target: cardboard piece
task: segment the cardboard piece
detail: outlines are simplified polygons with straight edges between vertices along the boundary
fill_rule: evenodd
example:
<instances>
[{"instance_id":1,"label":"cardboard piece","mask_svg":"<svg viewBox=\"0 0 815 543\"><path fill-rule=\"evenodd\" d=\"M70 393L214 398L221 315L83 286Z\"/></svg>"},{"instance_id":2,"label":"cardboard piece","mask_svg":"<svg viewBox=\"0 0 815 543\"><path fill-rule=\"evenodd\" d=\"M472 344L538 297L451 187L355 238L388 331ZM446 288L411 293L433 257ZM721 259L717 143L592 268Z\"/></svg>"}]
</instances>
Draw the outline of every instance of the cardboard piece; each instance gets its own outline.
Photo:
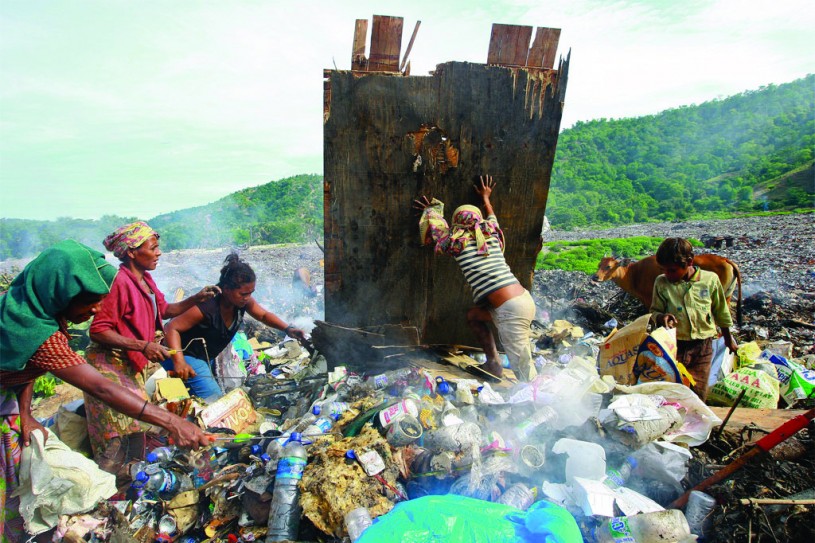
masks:
<instances>
[{"instance_id":1,"label":"cardboard piece","mask_svg":"<svg viewBox=\"0 0 815 543\"><path fill-rule=\"evenodd\" d=\"M249 397L243 389L236 388L202 410L198 416L204 428L229 428L239 433L257 421L257 414Z\"/></svg>"},{"instance_id":2,"label":"cardboard piece","mask_svg":"<svg viewBox=\"0 0 815 543\"><path fill-rule=\"evenodd\" d=\"M641 344L648 336L647 328L651 317L650 313L640 317L628 325L609 334L600 348L598 363L600 375L611 375L618 384L631 385L636 384L636 377L633 370Z\"/></svg>"},{"instance_id":3,"label":"cardboard piece","mask_svg":"<svg viewBox=\"0 0 815 543\"><path fill-rule=\"evenodd\" d=\"M156 380L155 385L156 387L154 395L154 400L158 403L165 402L176 402L190 398L189 394L183 380L179 378L165 378Z\"/></svg>"}]
</instances>

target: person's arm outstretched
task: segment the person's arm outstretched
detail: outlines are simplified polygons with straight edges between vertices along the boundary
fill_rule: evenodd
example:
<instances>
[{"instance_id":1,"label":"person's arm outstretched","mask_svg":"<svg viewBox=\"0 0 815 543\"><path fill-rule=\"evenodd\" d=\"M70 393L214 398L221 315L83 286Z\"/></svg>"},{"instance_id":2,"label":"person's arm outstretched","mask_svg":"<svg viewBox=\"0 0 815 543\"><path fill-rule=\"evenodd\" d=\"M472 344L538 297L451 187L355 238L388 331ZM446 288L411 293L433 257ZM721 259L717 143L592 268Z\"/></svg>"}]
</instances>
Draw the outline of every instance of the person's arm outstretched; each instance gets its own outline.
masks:
<instances>
[{"instance_id":1,"label":"person's arm outstretched","mask_svg":"<svg viewBox=\"0 0 815 543\"><path fill-rule=\"evenodd\" d=\"M491 175L480 176L480 184L475 184L474 187L476 193L480 195L482 199L482 204L485 211L485 218L495 214L490 201L490 195L495 186L495 183Z\"/></svg>"}]
</instances>

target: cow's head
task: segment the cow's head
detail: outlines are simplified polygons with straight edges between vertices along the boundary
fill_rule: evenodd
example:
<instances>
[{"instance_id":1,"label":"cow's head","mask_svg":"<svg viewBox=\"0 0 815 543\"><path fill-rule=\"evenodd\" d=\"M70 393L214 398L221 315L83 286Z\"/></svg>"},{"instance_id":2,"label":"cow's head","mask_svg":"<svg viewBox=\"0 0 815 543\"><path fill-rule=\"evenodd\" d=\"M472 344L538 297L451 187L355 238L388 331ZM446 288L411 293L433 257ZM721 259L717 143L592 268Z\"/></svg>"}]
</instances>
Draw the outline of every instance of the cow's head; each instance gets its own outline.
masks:
<instances>
[{"instance_id":1,"label":"cow's head","mask_svg":"<svg viewBox=\"0 0 815 543\"><path fill-rule=\"evenodd\" d=\"M597 272L591 276L591 280L598 282L606 281L612 279L621 264L615 257L611 256L612 257L605 257L600 261Z\"/></svg>"}]
</instances>

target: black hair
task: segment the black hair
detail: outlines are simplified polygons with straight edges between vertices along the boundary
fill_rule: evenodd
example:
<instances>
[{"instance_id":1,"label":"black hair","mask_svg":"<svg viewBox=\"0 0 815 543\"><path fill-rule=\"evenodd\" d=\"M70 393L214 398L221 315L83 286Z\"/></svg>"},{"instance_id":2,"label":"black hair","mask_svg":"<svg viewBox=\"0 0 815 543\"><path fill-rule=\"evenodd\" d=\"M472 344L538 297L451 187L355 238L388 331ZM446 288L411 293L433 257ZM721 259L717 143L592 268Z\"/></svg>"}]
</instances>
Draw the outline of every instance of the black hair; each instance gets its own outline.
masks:
<instances>
[{"instance_id":1,"label":"black hair","mask_svg":"<svg viewBox=\"0 0 815 543\"><path fill-rule=\"evenodd\" d=\"M231 252L225 259L225 264L220 272L220 277L217 285L223 289L235 289L247 283L256 282L256 276L252 268L246 262L242 261L237 253Z\"/></svg>"},{"instance_id":2,"label":"black hair","mask_svg":"<svg viewBox=\"0 0 815 543\"><path fill-rule=\"evenodd\" d=\"M660 245L656 253L656 257L657 263L664 266L675 265L687 266L689 262L693 260L693 249L691 244L684 238L666 238Z\"/></svg>"}]
</instances>

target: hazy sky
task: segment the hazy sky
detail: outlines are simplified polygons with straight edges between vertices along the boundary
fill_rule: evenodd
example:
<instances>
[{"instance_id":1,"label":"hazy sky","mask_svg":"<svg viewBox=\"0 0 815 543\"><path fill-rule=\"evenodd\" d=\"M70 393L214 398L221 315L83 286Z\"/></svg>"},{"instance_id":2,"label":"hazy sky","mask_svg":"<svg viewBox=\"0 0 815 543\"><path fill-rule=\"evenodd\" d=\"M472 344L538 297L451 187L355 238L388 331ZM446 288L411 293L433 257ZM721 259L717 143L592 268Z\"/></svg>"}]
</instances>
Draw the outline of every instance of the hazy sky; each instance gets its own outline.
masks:
<instances>
[{"instance_id":1,"label":"hazy sky","mask_svg":"<svg viewBox=\"0 0 815 543\"><path fill-rule=\"evenodd\" d=\"M148 219L158 214L208 203L231 192L300 173L322 173L322 69L349 69L355 19L375 14L404 16L403 54L416 20L423 21L411 54L412 75L424 75L437 64L453 60L485 63L492 22L562 28L559 55L573 50L562 129L579 120L639 116L682 105L696 104L773 83L786 83L815 71L815 2L811 0L446 0L413 0L406 2L355 0L306 1L4 0L0 5L0 217L51 219L61 216L96 218L106 213Z\"/></svg>"}]
</instances>

